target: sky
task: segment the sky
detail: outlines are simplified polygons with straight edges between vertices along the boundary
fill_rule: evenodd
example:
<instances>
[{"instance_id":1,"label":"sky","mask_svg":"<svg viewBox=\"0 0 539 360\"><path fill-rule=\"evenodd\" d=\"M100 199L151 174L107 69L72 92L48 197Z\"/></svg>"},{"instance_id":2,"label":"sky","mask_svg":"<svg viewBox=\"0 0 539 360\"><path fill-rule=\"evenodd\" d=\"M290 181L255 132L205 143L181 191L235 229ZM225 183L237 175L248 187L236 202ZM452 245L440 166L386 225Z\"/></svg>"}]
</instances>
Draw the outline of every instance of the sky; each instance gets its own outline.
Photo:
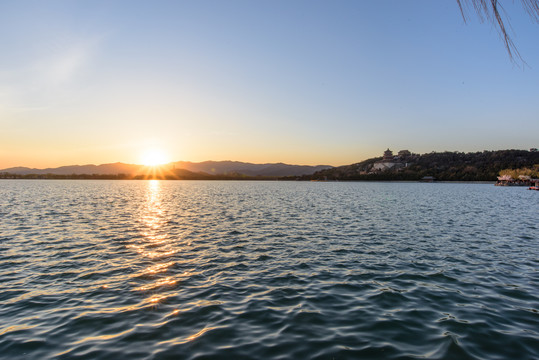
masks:
<instances>
[{"instance_id":1,"label":"sky","mask_svg":"<svg viewBox=\"0 0 539 360\"><path fill-rule=\"evenodd\" d=\"M516 1L500 1L510 19L513 39L526 64L511 61L493 24L480 21L472 10L465 24L456 0L352 0L198 1L1 0L0 11L0 169L15 166L43 168L77 164L138 163L148 150L161 151L171 161L233 160L260 163L272 163L346 165L381 155L386 148L423 153L434 151L476 151L539 148L539 27Z\"/></svg>"}]
</instances>

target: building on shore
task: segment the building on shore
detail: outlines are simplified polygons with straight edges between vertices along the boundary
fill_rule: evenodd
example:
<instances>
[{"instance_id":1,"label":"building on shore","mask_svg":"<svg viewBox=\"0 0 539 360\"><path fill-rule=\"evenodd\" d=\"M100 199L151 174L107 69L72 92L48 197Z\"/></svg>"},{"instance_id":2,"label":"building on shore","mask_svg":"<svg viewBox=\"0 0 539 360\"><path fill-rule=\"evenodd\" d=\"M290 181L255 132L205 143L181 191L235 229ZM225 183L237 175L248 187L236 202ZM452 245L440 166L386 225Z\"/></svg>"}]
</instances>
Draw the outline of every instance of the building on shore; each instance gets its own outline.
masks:
<instances>
[{"instance_id":1,"label":"building on shore","mask_svg":"<svg viewBox=\"0 0 539 360\"><path fill-rule=\"evenodd\" d=\"M374 163L371 169L371 172L385 171L390 170L396 170L404 167L407 165L401 160L404 158L412 154L407 150L403 150L399 151L398 155L394 156L392 151L389 148L385 151L384 151L382 160Z\"/></svg>"},{"instance_id":2,"label":"building on shore","mask_svg":"<svg viewBox=\"0 0 539 360\"><path fill-rule=\"evenodd\" d=\"M436 178L432 176L423 176L425 177L421 177L423 178L419 180L422 182L430 182L428 183L436 181Z\"/></svg>"},{"instance_id":3,"label":"building on shore","mask_svg":"<svg viewBox=\"0 0 539 360\"><path fill-rule=\"evenodd\" d=\"M530 176L524 175L520 175L519 174L518 179L513 179L510 175L504 174L505 175L498 176L498 181L494 184L497 186L531 186L536 185L536 187L539 182L539 179L535 179Z\"/></svg>"}]
</instances>

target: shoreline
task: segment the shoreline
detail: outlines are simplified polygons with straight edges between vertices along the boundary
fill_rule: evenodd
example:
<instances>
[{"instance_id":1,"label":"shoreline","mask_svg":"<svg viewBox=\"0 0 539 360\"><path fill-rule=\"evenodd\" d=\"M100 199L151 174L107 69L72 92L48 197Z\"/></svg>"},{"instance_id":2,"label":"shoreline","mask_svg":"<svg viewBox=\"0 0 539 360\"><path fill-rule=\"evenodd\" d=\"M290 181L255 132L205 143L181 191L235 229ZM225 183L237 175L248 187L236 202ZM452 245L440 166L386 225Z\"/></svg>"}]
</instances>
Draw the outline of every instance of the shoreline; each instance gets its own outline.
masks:
<instances>
[{"instance_id":1,"label":"shoreline","mask_svg":"<svg viewBox=\"0 0 539 360\"><path fill-rule=\"evenodd\" d=\"M449 184L484 184L495 185L495 181L472 181L462 180L448 181L450 180L428 182L417 180L313 180L273 178L252 178L248 177L244 178L193 178L189 179L173 178L118 178L107 175L96 177L84 177L82 174L81 177L62 177L61 175L57 177L29 177L25 176L13 177L0 177L0 180L36 180L40 181L47 180L73 180L77 181L100 180L125 181L147 181L151 180L168 181L258 181L286 182L333 183L411 183L415 183L434 184L438 183ZM525 187L524 186L515 186L510 187Z\"/></svg>"}]
</instances>

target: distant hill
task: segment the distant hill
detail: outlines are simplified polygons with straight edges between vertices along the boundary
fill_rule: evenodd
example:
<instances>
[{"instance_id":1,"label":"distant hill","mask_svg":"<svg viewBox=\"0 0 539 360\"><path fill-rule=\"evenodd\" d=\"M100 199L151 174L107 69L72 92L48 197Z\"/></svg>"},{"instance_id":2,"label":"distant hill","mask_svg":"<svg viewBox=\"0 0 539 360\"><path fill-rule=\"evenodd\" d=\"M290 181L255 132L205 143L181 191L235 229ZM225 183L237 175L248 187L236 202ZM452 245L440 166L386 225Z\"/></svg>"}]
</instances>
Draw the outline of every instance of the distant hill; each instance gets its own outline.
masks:
<instances>
[{"instance_id":1,"label":"distant hill","mask_svg":"<svg viewBox=\"0 0 539 360\"><path fill-rule=\"evenodd\" d=\"M160 167L162 170L169 171L179 174L184 178L208 178L208 175L238 175L271 177L294 176L309 175L321 170L331 168L331 166L316 166L292 165L280 163L272 164L258 164L230 161L209 161L198 163L181 161L164 165ZM28 175L32 174L39 175L51 174L56 175L113 175L124 174L130 176L137 176L148 172L148 167L142 165L118 163L110 163L112 164L92 165L74 165L55 168L38 169L23 167L15 167L0 170L0 173L7 173L19 175Z\"/></svg>"},{"instance_id":2,"label":"distant hill","mask_svg":"<svg viewBox=\"0 0 539 360\"><path fill-rule=\"evenodd\" d=\"M495 181L501 170L508 169L530 168L539 163L539 152L522 150L500 150L498 151L487 151L471 153L455 152L433 152L421 155L413 154L401 158L395 157L394 163L399 165L387 170L378 170L376 165L384 162L381 157L369 159L358 163L333 168L320 171L303 179L338 180L419 180L426 176L430 176L442 181Z\"/></svg>"},{"instance_id":3,"label":"distant hill","mask_svg":"<svg viewBox=\"0 0 539 360\"><path fill-rule=\"evenodd\" d=\"M115 163L98 165L75 165L41 169L22 167L17 167L0 170L0 172L5 172L13 174L25 175L32 174L54 174L58 175L87 174L107 175L128 174L130 175L138 173L145 166L139 165L119 163Z\"/></svg>"},{"instance_id":4,"label":"distant hill","mask_svg":"<svg viewBox=\"0 0 539 360\"><path fill-rule=\"evenodd\" d=\"M325 165L312 166L302 165L292 165L281 163L275 163L257 164L233 161L208 161L197 163L181 161L173 163L175 167L188 170L194 172L202 172L214 175L241 174L252 176L269 176L274 177L310 175L318 171L331 168L331 166Z\"/></svg>"}]
</instances>

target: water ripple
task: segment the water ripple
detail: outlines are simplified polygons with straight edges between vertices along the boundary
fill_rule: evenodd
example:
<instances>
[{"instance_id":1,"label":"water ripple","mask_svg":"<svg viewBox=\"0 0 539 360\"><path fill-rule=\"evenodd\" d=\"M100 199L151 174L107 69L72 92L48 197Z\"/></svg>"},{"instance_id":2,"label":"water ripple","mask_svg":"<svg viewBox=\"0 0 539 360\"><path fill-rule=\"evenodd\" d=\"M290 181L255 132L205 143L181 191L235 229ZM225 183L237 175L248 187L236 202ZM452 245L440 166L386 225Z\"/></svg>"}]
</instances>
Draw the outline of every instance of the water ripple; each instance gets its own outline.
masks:
<instances>
[{"instance_id":1,"label":"water ripple","mask_svg":"<svg viewBox=\"0 0 539 360\"><path fill-rule=\"evenodd\" d=\"M488 185L461 184L125 181L4 181L0 182L0 353L8 358L70 359L74 358L185 359L229 358L240 359L422 359L539 359L539 262L536 194L516 188L503 189Z\"/></svg>"}]
</instances>

